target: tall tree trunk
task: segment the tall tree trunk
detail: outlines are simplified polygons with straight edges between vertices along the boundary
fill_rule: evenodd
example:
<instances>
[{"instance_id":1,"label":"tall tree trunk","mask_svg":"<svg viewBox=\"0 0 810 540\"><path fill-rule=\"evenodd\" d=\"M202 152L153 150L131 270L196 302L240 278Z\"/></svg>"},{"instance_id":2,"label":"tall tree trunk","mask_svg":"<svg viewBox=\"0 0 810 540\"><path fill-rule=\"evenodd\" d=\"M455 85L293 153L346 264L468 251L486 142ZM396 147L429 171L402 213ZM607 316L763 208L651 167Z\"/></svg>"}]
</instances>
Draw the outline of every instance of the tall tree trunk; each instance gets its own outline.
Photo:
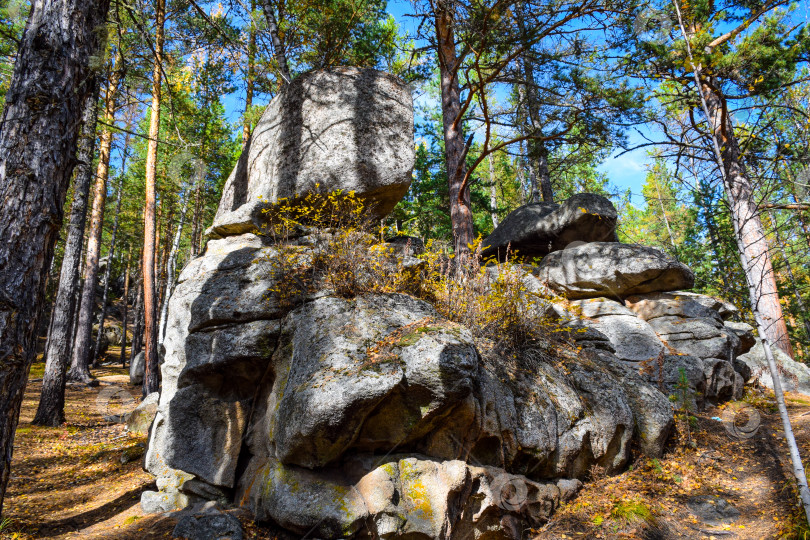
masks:
<instances>
[{"instance_id":1,"label":"tall tree trunk","mask_svg":"<svg viewBox=\"0 0 810 540\"><path fill-rule=\"evenodd\" d=\"M91 378L89 367L92 360L93 346L92 337L93 315L98 277L98 267L104 216L108 175L113 135L110 127L104 126L100 137L99 160L96 172L96 179L93 191L93 203L85 259L85 277L78 314L78 323L76 339L72 352L71 365L67 375L69 381L89 382ZM110 125L114 124L115 99L120 79L120 58L119 65L111 71L104 101L104 119L106 124Z\"/></svg>"},{"instance_id":2,"label":"tall tree trunk","mask_svg":"<svg viewBox=\"0 0 810 540\"><path fill-rule=\"evenodd\" d=\"M270 0L262 0L262 7L264 12L274 51L274 55L278 65L282 78L280 86L291 83L291 76L284 46L279 30L278 23Z\"/></svg>"},{"instance_id":3,"label":"tall tree trunk","mask_svg":"<svg viewBox=\"0 0 810 540\"><path fill-rule=\"evenodd\" d=\"M132 338L132 346L130 352L130 358L133 358L142 351L143 341L143 271L142 267L136 285L136 292L137 290L136 300L133 312L134 318L134 326Z\"/></svg>"},{"instance_id":4,"label":"tall tree trunk","mask_svg":"<svg viewBox=\"0 0 810 540\"><path fill-rule=\"evenodd\" d=\"M773 329L760 310L767 303L762 302L764 293L763 280L769 278L775 282L764 235L749 181L740 161L739 149L722 95L701 79L701 65L696 63L692 54L690 37L686 31L680 6L677 0L674 5L685 44L689 62L693 72L698 96L707 121L711 129L711 141L716 160L732 210L732 224L739 256L745 274L753 314L765 354L773 384L773 391L782 422L784 434L806 519L810 520L810 489L785 402L778 369L771 348L773 341L771 335ZM754 219L759 225L759 231L742 228ZM748 255L762 256L764 246L764 261L752 261ZM756 273L758 269L768 271L769 274ZM752 243L756 243L757 250L751 250ZM768 268L761 268L765 261Z\"/></svg>"},{"instance_id":5,"label":"tall tree trunk","mask_svg":"<svg viewBox=\"0 0 810 540\"><path fill-rule=\"evenodd\" d=\"M190 247L190 258L196 258L200 252L200 241L202 234L202 189L202 182L196 186L194 194L194 208L192 220L192 227Z\"/></svg>"},{"instance_id":6,"label":"tall tree trunk","mask_svg":"<svg viewBox=\"0 0 810 540\"><path fill-rule=\"evenodd\" d=\"M514 159L515 172L519 187L519 198L521 206L526 204L527 200L525 171L523 163L523 140L519 144L519 156Z\"/></svg>"},{"instance_id":7,"label":"tall tree trunk","mask_svg":"<svg viewBox=\"0 0 810 540\"><path fill-rule=\"evenodd\" d=\"M741 236L742 247L745 251L746 258L751 267L743 269L754 278L754 285L756 292L757 310L761 315L769 341L777 346L792 357L793 352L781 306L774 272L763 225L758 210L753 188L741 158L739 146L730 116L727 112L724 96L719 93L716 86L704 83L701 88L710 118L712 130L718 141L725 171L723 179L726 194L730 206L732 219Z\"/></svg>"},{"instance_id":8,"label":"tall tree trunk","mask_svg":"<svg viewBox=\"0 0 810 540\"><path fill-rule=\"evenodd\" d=\"M165 14L165 0L157 0L155 12L156 24L155 53L153 75L151 114L149 130L149 140L146 161L146 188L144 220L143 275L145 328L145 371L143 387L144 396L159 390L160 382L157 334L156 287L155 279L156 227L155 215L156 205L156 166L160 120L162 60L163 54Z\"/></svg>"},{"instance_id":9,"label":"tall tree trunk","mask_svg":"<svg viewBox=\"0 0 810 540\"><path fill-rule=\"evenodd\" d=\"M785 265L785 269L790 281L795 300L799 310L807 336L810 337L810 320L802 298L800 289L792 268L791 262L782 242L781 236L775 213L773 211L769 212L774 233L775 240Z\"/></svg>"},{"instance_id":10,"label":"tall tree trunk","mask_svg":"<svg viewBox=\"0 0 810 540\"><path fill-rule=\"evenodd\" d=\"M27 378L35 353L35 334L44 296L44 284L63 217L63 205L76 158L77 140L86 96L93 93L94 84L89 59L98 49L99 37L95 29L104 23L109 4L107 0L33 0L25 30L20 41L13 73L0 123L0 192L4 195L0 209L0 457L0 510L10 474L14 437Z\"/></svg>"},{"instance_id":11,"label":"tall tree trunk","mask_svg":"<svg viewBox=\"0 0 810 540\"><path fill-rule=\"evenodd\" d=\"M255 59L257 51L256 40L256 25L251 16L248 41L247 60L248 65L246 81L245 114L242 138L242 148L244 149L250 136L252 129L250 115L252 105L256 74L255 63ZM255 0L251 0L250 4L251 12L255 11ZM195 213L196 211L196 203L195 205Z\"/></svg>"},{"instance_id":12,"label":"tall tree trunk","mask_svg":"<svg viewBox=\"0 0 810 540\"><path fill-rule=\"evenodd\" d=\"M488 161L490 180L490 197L491 217L494 228L497 228L499 223L498 219L497 210L496 176L491 152L487 157Z\"/></svg>"},{"instance_id":13,"label":"tall tree trunk","mask_svg":"<svg viewBox=\"0 0 810 540\"><path fill-rule=\"evenodd\" d=\"M111 272L114 258L121 206L121 202L123 193L123 181L124 175L120 174L118 183L116 209L108 254L108 260L103 280L103 289L100 314L99 319L99 326L92 358L93 365L97 366L100 353L106 315L107 302ZM121 166L122 172L126 167L126 154ZM128 135L125 144L125 148L128 147L129 141Z\"/></svg>"},{"instance_id":14,"label":"tall tree trunk","mask_svg":"<svg viewBox=\"0 0 810 540\"><path fill-rule=\"evenodd\" d=\"M75 308L75 298L79 289L79 274L87 209L87 203L89 188L93 174L92 164L96 138L98 91L99 84L96 77L94 91L87 95L84 107L82 136L79 143L78 158L68 229L61 269L59 283L54 304L51 328L46 346L46 362L39 405L32 424L55 427L61 425L64 421L65 374L72 349Z\"/></svg>"},{"instance_id":15,"label":"tall tree trunk","mask_svg":"<svg viewBox=\"0 0 810 540\"><path fill-rule=\"evenodd\" d=\"M522 9L518 5L517 10L517 19L520 33L523 37L523 45L526 52L520 56L526 90L525 96L529 122L531 131L534 136L538 136L542 133L539 118L539 100L535 83L533 64L529 57L530 45L523 20ZM537 202L537 193L536 188L539 183L543 202L554 203L554 195L548 165L548 150L543 142L538 139L529 139L527 146L531 167L536 175L532 197L532 202Z\"/></svg>"},{"instance_id":16,"label":"tall tree trunk","mask_svg":"<svg viewBox=\"0 0 810 540\"><path fill-rule=\"evenodd\" d=\"M185 196L180 215L180 220L176 230L174 239L169 256L166 269L166 283L163 302L161 308L159 330L159 341L162 345L164 339L168 314L168 304L175 285L176 261L186 215L188 203L188 196Z\"/></svg>"},{"instance_id":17,"label":"tall tree trunk","mask_svg":"<svg viewBox=\"0 0 810 540\"><path fill-rule=\"evenodd\" d=\"M119 359L123 368L126 368L126 353L127 335L128 313L128 309L130 282L131 260L131 245L128 245L127 258L124 281L122 324L122 341Z\"/></svg>"},{"instance_id":18,"label":"tall tree trunk","mask_svg":"<svg viewBox=\"0 0 810 540\"><path fill-rule=\"evenodd\" d=\"M459 62L456 55L454 29L454 14L452 4L449 0L442 0L438 5L435 15L436 34L438 43L438 60L440 72L443 130L445 145L445 159L448 178L451 221L454 239L454 246L459 270L469 262L470 246L474 238L473 218L470 201L470 191L468 186L461 192L463 181L466 174L465 154L466 148L462 128L460 93L458 74Z\"/></svg>"},{"instance_id":19,"label":"tall tree trunk","mask_svg":"<svg viewBox=\"0 0 810 540\"><path fill-rule=\"evenodd\" d=\"M165 229L162 238L162 243L157 243L160 247L160 254L157 260L157 265L156 272L159 276L156 282L158 300L156 304L158 307L157 312L158 344L162 344L161 319L163 310L166 306L168 299L165 293L168 280L168 266L170 255L174 226L173 228L174 205L173 203L169 205L169 211L165 221Z\"/></svg>"}]
</instances>

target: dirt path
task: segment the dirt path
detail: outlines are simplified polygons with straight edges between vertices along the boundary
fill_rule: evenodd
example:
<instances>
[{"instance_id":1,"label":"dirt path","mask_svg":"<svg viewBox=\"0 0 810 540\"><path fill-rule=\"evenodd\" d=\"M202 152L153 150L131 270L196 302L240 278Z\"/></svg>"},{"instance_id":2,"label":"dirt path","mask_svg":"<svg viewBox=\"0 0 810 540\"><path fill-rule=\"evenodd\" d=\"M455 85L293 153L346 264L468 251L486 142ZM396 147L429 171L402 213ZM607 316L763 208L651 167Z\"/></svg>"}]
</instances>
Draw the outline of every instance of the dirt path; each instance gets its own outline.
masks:
<instances>
[{"instance_id":1,"label":"dirt path","mask_svg":"<svg viewBox=\"0 0 810 540\"><path fill-rule=\"evenodd\" d=\"M103 415L119 413L119 404L125 396L112 391L122 387L132 398L129 407L140 400L140 389L128 385L128 373L120 368L105 368L94 371L101 384L97 388L69 387L66 396L66 424L56 428L31 426L38 401L43 367L41 363L34 366L26 393L15 442L12 474L4 507L4 516L8 521L0 525L5 538L98 538L135 539L164 538L169 536L174 522L160 516L145 516L140 512L139 501L141 491L154 488L153 478L141 469L141 458L146 438L127 435L124 425L105 420Z\"/></svg>"},{"instance_id":2,"label":"dirt path","mask_svg":"<svg viewBox=\"0 0 810 540\"><path fill-rule=\"evenodd\" d=\"M661 460L638 459L625 474L609 477L592 470L593 478L575 499L561 508L551 523L536 531L527 531L527 538L702 538L733 539L810 538L799 517L779 419L771 401L761 397L749 398L761 415L761 425L752 438L734 438L716 418L723 416L723 409L713 409L697 415L690 432L695 448L675 442ZM124 426L104 419L105 415L120 413L118 405L123 395L112 392L122 387L136 401L140 401L140 389L129 385L127 373L119 368L103 368L95 372L101 383L97 388L71 387L67 393L67 423L57 429L31 426L39 395L42 364L35 364L26 393L15 445L13 469L0 530L0 538L107 539L135 540L169 538L176 521L173 517L144 515L139 507L140 492L155 488L152 477L141 469L144 438L127 435ZM789 407L803 455L810 459L810 398L790 396ZM740 512L734 521L710 525L692 511L697 501L717 505L720 498ZM275 538L271 531L259 531L253 523L243 520L248 538Z\"/></svg>"},{"instance_id":3,"label":"dirt path","mask_svg":"<svg viewBox=\"0 0 810 540\"><path fill-rule=\"evenodd\" d=\"M697 415L689 432L695 447L675 442L661 460L639 459L630 471L618 476L598 478L583 489L577 497L558 512L550 524L539 531L541 538L636 538L775 539L810 538L803 512L799 509L779 416L772 401L761 396L747 398L759 413L759 422L753 417L750 425L760 427L749 437L732 435L718 419L734 418L736 414L718 407ZM791 394L788 398L789 411L805 463L810 459L810 398ZM738 413L738 423L747 424L746 411ZM733 509L722 509L729 504Z\"/></svg>"}]
</instances>

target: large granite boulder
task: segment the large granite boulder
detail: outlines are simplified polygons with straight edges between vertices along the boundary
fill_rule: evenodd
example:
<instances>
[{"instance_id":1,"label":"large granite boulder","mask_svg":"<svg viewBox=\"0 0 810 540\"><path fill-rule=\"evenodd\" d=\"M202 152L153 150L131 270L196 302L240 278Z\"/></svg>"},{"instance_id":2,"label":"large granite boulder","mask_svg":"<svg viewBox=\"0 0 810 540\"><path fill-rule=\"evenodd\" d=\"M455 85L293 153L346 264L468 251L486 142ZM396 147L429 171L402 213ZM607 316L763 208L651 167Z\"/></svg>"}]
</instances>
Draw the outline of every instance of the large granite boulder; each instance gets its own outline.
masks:
<instances>
[{"instance_id":1,"label":"large granite boulder","mask_svg":"<svg viewBox=\"0 0 810 540\"><path fill-rule=\"evenodd\" d=\"M740 341L736 333L727 327L718 311L706 306L710 303L697 301L699 295L675 293L655 293L644 295L638 295L627 298L625 302L627 307L648 323L661 339L675 352L686 355L690 355L705 359L713 358L732 362L736 351L740 349Z\"/></svg>"},{"instance_id":2,"label":"large granite boulder","mask_svg":"<svg viewBox=\"0 0 810 540\"><path fill-rule=\"evenodd\" d=\"M599 195L586 193L575 195L560 204L539 202L525 205L511 212L497 228L482 243L483 249L482 254L485 259L495 257L502 261L507 257L507 248L522 258L541 257L553 251L561 250L574 241L592 242L597 241L617 242L616 232L617 214L615 207L609 200Z\"/></svg>"},{"instance_id":3,"label":"large granite boulder","mask_svg":"<svg viewBox=\"0 0 810 540\"><path fill-rule=\"evenodd\" d=\"M538 526L548 519L559 503L566 487L565 482L535 482L521 475L513 475L499 468L475 466L460 460L439 461L425 456L392 454L385 456L352 456L338 467L315 472L304 468L285 465L273 460L251 465L237 498L249 507L259 520L271 520L298 534L308 534L323 538L346 538L362 532L363 537L455 539L473 538L520 539L526 525Z\"/></svg>"},{"instance_id":4,"label":"large granite boulder","mask_svg":"<svg viewBox=\"0 0 810 540\"><path fill-rule=\"evenodd\" d=\"M709 296L679 291L632 296L625 299L625 305L640 318L645 320L672 352L701 359L705 380L704 399L712 403L718 403L740 396L743 382L741 377L735 373L734 364L735 356L750 349L750 345L746 348L738 334L747 339L745 325L733 330L734 323L723 321L724 317L732 314L729 304Z\"/></svg>"},{"instance_id":5,"label":"large granite boulder","mask_svg":"<svg viewBox=\"0 0 810 540\"><path fill-rule=\"evenodd\" d=\"M636 436L644 453L660 455L672 427L672 411L664 395L607 350L560 353L551 357L539 350L505 355L490 347L480 348L467 329L442 318L430 304L403 294L366 294L351 298L337 297L326 291L303 298L297 307L281 306L267 290L279 284L272 262L280 249L252 233L210 241L205 254L184 268L170 302L162 375L163 387L146 457L146 468L156 476L159 492L145 492L142 507L162 511L207 499L246 505L260 519L269 519L298 534L316 527L319 538L344 538L355 533L385 537L463 538L467 535L520 539L520 530L542 523L593 465L617 472L630 460L631 440ZM311 257L319 242L302 241L297 247L300 257ZM539 287L537 280L524 271L524 279Z\"/></svg>"},{"instance_id":6,"label":"large granite boulder","mask_svg":"<svg viewBox=\"0 0 810 540\"><path fill-rule=\"evenodd\" d=\"M364 200L379 217L387 215L407 191L410 184L414 157L412 100L409 88L396 77L375 70L344 67L311 72L296 78L271 101L255 129L225 186L218 210L209 234L214 237L254 232L264 223L262 209L282 199L295 199L316 191L353 191Z\"/></svg>"},{"instance_id":7,"label":"large granite boulder","mask_svg":"<svg viewBox=\"0 0 810 540\"><path fill-rule=\"evenodd\" d=\"M606 298L594 298L574 301L570 302L572 309L578 312L582 318L579 322L583 325L596 330L608 338L618 358L630 362L642 362L657 359L664 349L664 345L649 324L638 317L630 310L619 302Z\"/></svg>"},{"instance_id":8,"label":"large granite boulder","mask_svg":"<svg viewBox=\"0 0 810 540\"><path fill-rule=\"evenodd\" d=\"M771 347L780 377L782 388L786 391L801 393L810 396L810 368L805 364L796 361L777 347ZM744 365L742 369L736 366L738 372L747 374L746 382L751 383L756 382L769 389L773 389L773 381L766 357L762 341L757 337L755 346L748 352L738 357L736 361Z\"/></svg>"},{"instance_id":9,"label":"large granite boulder","mask_svg":"<svg viewBox=\"0 0 810 540\"><path fill-rule=\"evenodd\" d=\"M611 242L591 242L572 245L561 251L556 251L543 258L536 270L536 275L558 293L571 299L594 298L598 297L621 298L637 294L691 288L694 283L694 275L690 269L667 254L655 248Z\"/></svg>"}]
</instances>

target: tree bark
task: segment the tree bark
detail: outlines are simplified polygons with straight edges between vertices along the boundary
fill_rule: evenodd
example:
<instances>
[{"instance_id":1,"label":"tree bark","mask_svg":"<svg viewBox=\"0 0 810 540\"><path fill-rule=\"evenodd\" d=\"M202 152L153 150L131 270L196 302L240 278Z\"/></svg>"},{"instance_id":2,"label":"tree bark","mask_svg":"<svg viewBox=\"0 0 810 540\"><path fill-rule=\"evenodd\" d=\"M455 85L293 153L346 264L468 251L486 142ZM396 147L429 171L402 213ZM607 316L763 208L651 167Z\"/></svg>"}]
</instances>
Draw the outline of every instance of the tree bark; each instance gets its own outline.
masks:
<instances>
[{"instance_id":1,"label":"tree bark","mask_svg":"<svg viewBox=\"0 0 810 540\"><path fill-rule=\"evenodd\" d=\"M753 278L756 291L757 310L761 316L769 341L777 346L792 357L793 352L781 306L776 281L764 228L758 210L753 188L742 160L739 146L730 117L727 113L724 97L710 85L704 83L701 88L710 118L712 130L718 141L725 171L723 179L726 195L729 201L732 220L739 231L740 237L749 267L743 269Z\"/></svg>"},{"instance_id":2,"label":"tree bark","mask_svg":"<svg viewBox=\"0 0 810 540\"><path fill-rule=\"evenodd\" d=\"M0 367L0 487L0 510L10 474L14 437L26 382L35 351L35 332L44 296L44 285L58 234L62 224L64 200L75 163L76 145L82 116L82 106L94 85L89 59L98 49L99 37L95 29L104 23L109 0L34 0L20 44L0 126L0 191L3 195L3 203L0 207Z\"/></svg>"},{"instance_id":3,"label":"tree bark","mask_svg":"<svg viewBox=\"0 0 810 540\"><path fill-rule=\"evenodd\" d=\"M521 55L521 66L523 70L524 81L526 88L526 102L530 126L532 135L539 135L541 128L539 120L540 105L534 78L534 71L532 62L528 55L530 44L527 37L522 15L521 8L517 7L517 18L520 32L523 37L523 45L526 52ZM532 202L537 202L538 198L537 187L539 183L540 193L544 202L554 203L554 195L548 167L548 150L543 142L537 139L529 139L527 145L529 159L535 175L532 194Z\"/></svg>"},{"instance_id":4,"label":"tree bark","mask_svg":"<svg viewBox=\"0 0 810 540\"><path fill-rule=\"evenodd\" d=\"M250 23L247 56L246 96L245 113L242 138L242 148L244 149L250 136L252 129L251 122L249 117L251 112L256 74L255 71L255 59L257 51L256 40L256 27L255 22L251 16ZM251 12L255 11L255 0L251 0L250 4Z\"/></svg>"},{"instance_id":5,"label":"tree bark","mask_svg":"<svg viewBox=\"0 0 810 540\"><path fill-rule=\"evenodd\" d=\"M86 98L82 123L83 131L79 146L73 197L64 254L61 267L59 283L54 304L51 328L46 346L46 363L38 408L32 423L37 425L56 427L64 422L65 375L72 348L75 310L76 305L75 298L79 288L79 272L86 219L89 188L93 174L92 162L95 148L98 98L98 80L96 77L94 90Z\"/></svg>"},{"instance_id":6,"label":"tree bark","mask_svg":"<svg viewBox=\"0 0 810 540\"><path fill-rule=\"evenodd\" d=\"M166 283L164 295L164 300L161 307L159 331L159 341L162 345L165 335L168 313L168 304L175 285L176 260L179 249L181 237L186 216L188 203L188 196L185 196L180 215L180 220L175 235L169 256L166 269Z\"/></svg>"},{"instance_id":7,"label":"tree bark","mask_svg":"<svg viewBox=\"0 0 810 540\"><path fill-rule=\"evenodd\" d=\"M291 76L284 46L279 32L278 23L270 0L263 0L262 5L272 42L274 51L274 55L278 64L282 79L280 86L291 83Z\"/></svg>"},{"instance_id":8,"label":"tree bark","mask_svg":"<svg viewBox=\"0 0 810 540\"><path fill-rule=\"evenodd\" d=\"M490 197L491 217L494 228L497 228L499 223L497 212L497 206L496 177L492 155L492 154L487 155L488 161L490 180Z\"/></svg>"},{"instance_id":9,"label":"tree bark","mask_svg":"<svg viewBox=\"0 0 810 540\"><path fill-rule=\"evenodd\" d=\"M756 204L751 198L752 193L745 193L746 184L750 191L750 184L744 170L739 162L739 149L721 94L715 93L701 77L701 66L695 63L691 50L690 37L686 31L680 6L677 0L674 4L681 31L684 37L689 63L692 69L701 106L712 131L712 147L726 190L726 196L732 204L732 224L739 255L745 275L751 304L751 308L762 343L772 379L774 393L783 426L784 434L806 519L810 520L810 490L786 406L779 373L771 348L772 342L766 322L760 309L763 303L763 280L755 272L756 266L764 263L748 259L752 241L765 241L763 230L760 237L748 238L748 233L740 227L746 223L740 217L757 218L761 231L762 225L756 213ZM734 212L738 209L734 204L735 198L742 210L750 213L744 217ZM766 261L770 263L765 245ZM773 271L770 267L770 278L773 279ZM736 147L729 149L725 145Z\"/></svg>"},{"instance_id":10,"label":"tree bark","mask_svg":"<svg viewBox=\"0 0 810 540\"><path fill-rule=\"evenodd\" d=\"M117 198L116 209L108 254L108 260L103 280L103 289L100 314L99 319L99 325L92 358L93 365L97 366L101 348L102 338L104 331L109 284L115 251L116 243L116 238L118 230L123 190L123 174L120 174L117 190ZM121 166L121 170L124 171L126 167L126 154ZM125 147L128 147L128 138Z\"/></svg>"},{"instance_id":11,"label":"tree bark","mask_svg":"<svg viewBox=\"0 0 810 540\"><path fill-rule=\"evenodd\" d=\"M119 358L122 368L126 368L126 353L127 335L128 313L128 309L130 282L131 260L131 244L127 251L127 262L125 272L123 297L122 320L122 343Z\"/></svg>"},{"instance_id":12,"label":"tree bark","mask_svg":"<svg viewBox=\"0 0 810 540\"><path fill-rule=\"evenodd\" d=\"M105 203L113 134L109 127L104 126L100 137L99 158L93 191L93 203L85 259L85 277L78 314L78 324L76 338L72 353L71 366L67 376L68 380L80 382L89 382L91 378L89 367L92 360L93 346L92 338L93 312L95 305L96 288L98 284L98 267L104 216ZM120 69L113 69L110 74L104 102L104 120L107 125L113 125L115 110L115 99L120 79Z\"/></svg>"},{"instance_id":13,"label":"tree bark","mask_svg":"<svg viewBox=\"0 0 810 540\"><path fill-rule=\"evenodd\" d=\"M473 218L470 201L470 191L468 186L461 190L466 171L465 157L466 149L462 128L460 93L458 74L459 62L456 55L454 29L454 15L452 5L448 0L444 0L438 4L435 14L435 23L438 46L438 59L440 74L442 108L443 134L445 145L445 159L448 179L451 221L454 239L454 245L458 270L469 262L470 248L474 238Z\"/></svg>"},{"instance_id":14,"label":"tree bark","mask_svg":"<svg viewBox=\"0 0 810 540\"><path fill-rule=\"evenodd\" d=\"M162 62L164 38L165 10L165 0L157 0L155 13L156 21L155 55L154 62L151 113L149 132L149 140L146 161L146 189L144 219L143 274L145 330L145 371L143 387L144 396L159 390L160 384L157 332L156 289L155 277L156 229L155 213L156 207L156 166L160 120Z\"/></svg>"},{"instance_id":15,"label":"tree bark","mask_svg":"<svg viewBox=\"0 0 810 540\"><path fill-rule=\"evenodd\" d=\"M140 274L136 283L136 292L137 290L136 300L134 308L134 326L132 338L132 346L130 352L130 358L133 358L142 351L143 339L143 271L142 267Z\"/></svg>"}]
</instances>

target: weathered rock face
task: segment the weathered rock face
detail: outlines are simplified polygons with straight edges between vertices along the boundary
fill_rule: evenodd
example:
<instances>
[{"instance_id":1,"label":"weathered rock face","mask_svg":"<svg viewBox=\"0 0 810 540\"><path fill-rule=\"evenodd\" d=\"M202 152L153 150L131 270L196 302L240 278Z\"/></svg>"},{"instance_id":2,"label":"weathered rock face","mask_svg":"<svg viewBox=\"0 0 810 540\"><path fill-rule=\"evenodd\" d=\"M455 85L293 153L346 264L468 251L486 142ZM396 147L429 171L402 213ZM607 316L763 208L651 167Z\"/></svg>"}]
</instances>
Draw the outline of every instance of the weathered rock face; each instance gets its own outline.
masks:
<instances>
[{"instance_id":1,"label":"weathered rock face","mask_svg":"<svg viewBox=\"0 0 810 540\"><path fill-rule=\"evenodd\" d=\"M605 298L596 298L571 302L573 307L584 317L588 319L587 325L591 328L596 329L608 338L614 349L617 357L622 360L632 362L641 362L656 359L664 349L664 345L651 327L644 320L639 318L630 310L619 302Z\"/></svg>"},{"instance_id":2,"label":"weathered rock face","mask_svg":"<svg viewBox=\"0 0 810 540\"><path fill-rule=\"evenodd\" d=\"M733 361L736 350L740 349L740 342L737 334L725 326L719 312L706 306L710 302L698 302L695 294L685 295L678 293L656 293L627 298L626 303L628 307L649 324L662 340L678 353L695 356L704 359L712 358Z\"/></svg>"},{"instance_id":3,"label":"weathered rock face","mask_svg":"<svg viewBox=\"0 0 810 540\"><path fill-rule=\"evenodd\" d=\"M484 248L482 254L484 258L497 257L500 261L506 258L508 248L522 257L530 258L543 256L553 251L561 250L574 241L593 242L598 241L617 242L615 230L617 219L616 209L608 199L594 194L577 194L560 204L538 202L523 206L510 213L498 227L481 243Z\"/></svg>"},{"instance_id":4,"label":"weathered rock face","mask_svg":"<svg viewBox=\"0 0 810 540\"><path fill-rule=\"evenodd\" d=\"M783 390L810 395L810 367L802 363L795 361L777 347L772 347L774 358L780 370L780 379ZM738 357L735 367L738 372L745 374L746 382L757 382L769 389L773 389L773 380L771 376L761 339L756 338L756 343L750 351Z\"/></svg>"},{"instance_id":5,"label":"weathered rock face","mask_svg":"<svg viewBox=\"0 0 810 540\"><path fill-rule=\"evenodd\" d=\"M691 270L662 251L650 247L608 242L593 242L576 245L547 255L538 265L536 275L558 293L568 298L575 299L604 297L613 298L624 298L630 295L690 288L694 282L694 275Z\"/></svg>"},{"instance_id":6,"label":"weathered rock face","mask_svg":"<svg viewBox=\"0 0 810 540\"><path fill-rule=\"evenodd\" d=\"M138 385L142 384L145 372L145 353L142 351L130 359L129 374L130 384L134 385Z\"/></svg>"},{"instance_id":7,"label":"weathered rock face","mask_svg":"<svg viewBox=\"0 0 810 540\"><path fill-rule=\"evenodd\" d=\"M387 215L406 192L410 184L414 159L412 98L408 87L397 78L371 69L334 68L304 74L282 89L278 96L271 101L253 133L226 185L210 234L214 237L257 231L263 222L262 208L283 198L293 199L321 189L352 191L367 201L379 216Z\"/></svg>"},{"instance_id":8,"label":"weathered rock face","mask_svg":"<svg viewBox=\"0 0 810 540\"><path fill-rule=\"evenodd\" d=\"M427 302L402 294L361 294L347 299L327 290L299 294L294 304L282 304L275 293L289 285L277 262L294 251L298 261L312 261L328 248L327 231L304 231L284 250L256 232L262 225L262 203L300 197L320 189L353 191L370 201L378 215L387 214L408 188L413 160L413 115L409 92L397 80L372 70L344 68L310 73L295 80L270 104L226 186L205 253L184 268L170 301L159 399L145 459L160 491L142 494L144 512L166 512L205 500L243 505L259 520L271 520L293 533L323 538L450 539L517 539L549 518L560 502L573 496L592 466L616 473L628 462L634 439L646 455L660 456L674 425L669 395L677 392L694 407L735 394L740 378L730 363L743 348L740 329L723 324L728 308L704 298L655 295L623 300L628 296L692 286L692 272L658 250L600 240L615 240L616 211L608 200L594 195L578 195L559 205L529 205L514 212L486 241L488 255L500 256L508 244L523 256L546 255L538 268L517 270L534 313L561 321L580 349L532 350L506 354L444 318ZM418 277L418 242L394 239L390 262ZM204 514L191 517L177 526L190 534L214 527L232 529L226 518ZM568 303L549 299L548 286L575 301ZM484 270L494 279L501 270L495 267ZM665 354L670 347L685 355Z\"/></svg>"},{"instance_id":9,"label":"weathered rock face","mask_svg":"<svg viewBox=\"0 0 810 540\"><path fill-rule=\"evenodd\" d=\"M266 292L275 283L271 261L277 250L259 237L249 234L209 242L206 253L183 270L170 302L162 392L146 458L147 469L158 477L159 492L145 495L145 508L164 509L204 499L236 500L264 519L271 519L297 533L318 524L320 538L337 538L353 533L407 536L410 532L432 538L463 538L462 530L514 539L526 524L538 524L548 517L562 497L557 480L581 477L595 464L616 472L628 461L631 439L637 435L645 452L659 456L672 426L672 411L665 396L608 351L551 359L529 352L517 358L481 355L466 329L442 319L428 303L400 294L376 294L347 299L322 294L287 313ZM513 487L521 497L511 503L503 500ZM317 248L301 246L302 256Z\"/></svg>"},{"instance_id":10,"label":"weathered rock face","mask_svg":"<svg viewBox=\"0 0 810 540\"><path fill-rule=\"evenodd\" d=\"M134 434L144 435L148 434L149 429L157 411L157 407L159 399L159 394L155 392L148 395L129 415L127 419L127 431Z\"/></svg>"}]
</instances>

